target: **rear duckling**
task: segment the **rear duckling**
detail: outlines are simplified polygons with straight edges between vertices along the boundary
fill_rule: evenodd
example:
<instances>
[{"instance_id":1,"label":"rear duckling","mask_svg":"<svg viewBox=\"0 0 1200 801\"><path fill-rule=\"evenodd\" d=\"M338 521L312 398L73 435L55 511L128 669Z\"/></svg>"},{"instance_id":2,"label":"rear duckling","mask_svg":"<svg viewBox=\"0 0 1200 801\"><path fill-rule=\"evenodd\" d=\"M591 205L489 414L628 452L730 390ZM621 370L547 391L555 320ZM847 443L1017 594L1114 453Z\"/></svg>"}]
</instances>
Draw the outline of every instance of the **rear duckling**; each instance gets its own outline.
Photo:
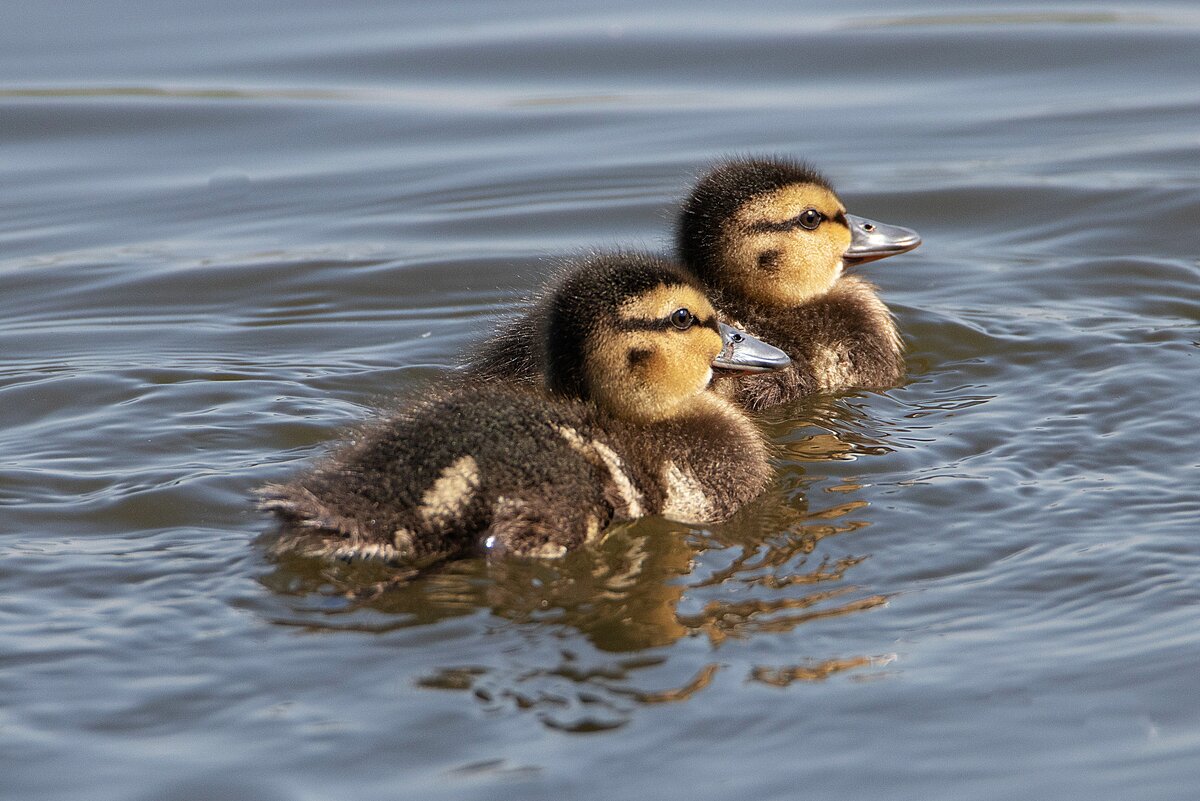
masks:
<instances>
[{"instance_id":1,"label":"rear duckling","mask_svg":"<svg viewBox=\"0 0 1200 801\"><path fill-rule=\"evenodd\" d=\"M740 344L723 341L714 310L696 280L664 261L646 254L594 256L564 273L545 298L541 356L547 391L513 382L458 381L417 406L371 426L357 439L293 482L262 488L260 508L277 513L285 522L280 548L312 555L420 564L472 552L553 558L594 539L611 521L655 514L692 522L719 522L760 492L770 477L766 447L760 433L736 407L709 389L713 366L764 368L788 363L781 352L745 337Z\"/></svg>"},{"instance_id":2,"label":"rear duckling","mask_svg":"<svg viewBox=\"0 0 1200 801\"><path fill-rule=\"evenodd\" d=\"M721 387L746 408L761 409L813 393L895 385L904 375L903 343L891 314L869 282L843 273L845 266L864 263L911 250L921 243L915 232L849 215L827 179L807 165L786 160L749 158L727 162L701 178L683 205L677 228L677 252L687 268L701 280L724 319L783 349L793 359L792 367L771 374L734 376Z\"/></svg>"}]
</instances>

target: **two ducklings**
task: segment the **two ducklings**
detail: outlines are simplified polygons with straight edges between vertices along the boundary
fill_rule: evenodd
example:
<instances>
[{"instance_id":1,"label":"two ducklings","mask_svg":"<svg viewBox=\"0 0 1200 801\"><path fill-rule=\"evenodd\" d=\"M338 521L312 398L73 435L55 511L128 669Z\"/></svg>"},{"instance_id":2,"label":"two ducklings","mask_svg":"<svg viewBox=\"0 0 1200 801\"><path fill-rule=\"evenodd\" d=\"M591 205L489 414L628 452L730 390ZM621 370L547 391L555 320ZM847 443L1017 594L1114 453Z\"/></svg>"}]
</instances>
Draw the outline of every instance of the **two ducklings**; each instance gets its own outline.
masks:
<instances>
[{"instance_id":1,"label":"two ducklings","mask_svg":"<svg viewBox=\"0 0 1200 801\"><path fill-rule=\"evenodd\" d=\"M903 375L902 345L890 314L868 283L842 273L845 265L903 252L920 243L914 232L850 217L826 180L803 164L751 159L726 163L703 178L683 206L676 241L683 268L647 253L616 253L584 259L561 274L529 312L480 348L462 375L399 415L376 421L301 477L260 490L261 507L280 515L284 525L279 547L315 556L370 558L416 566L471 552L554 558L595 539L611 522L655 514L698 524L723 521L765 487L771 475L766 442L745 413L817 391L892 384ZM782 347L782 351L728 325L731 323Z\"/></svg>"},{"instance_id":2,"label":"two ducklings","mask_svg":"<svg viewBox=\"0 0 1200 801\"><path fill-rule=\"evenodd\" d=\"M786 351L792 362L787 368L760 374L718 377L718 390L745 409L760 410L820 392L895 385L904 375L903 343L892 316L872 284L844 269L912 250L922 241L915 231L850 215L826 178L806 164L784 160L749 158L725 162L701 178L683 204L676 226L676 259L701 283L723 321ZM528 315L500 331L474 354L467 371L482 379L543 383L543 320L536 306Z\"/></svg>"}]
</instances>

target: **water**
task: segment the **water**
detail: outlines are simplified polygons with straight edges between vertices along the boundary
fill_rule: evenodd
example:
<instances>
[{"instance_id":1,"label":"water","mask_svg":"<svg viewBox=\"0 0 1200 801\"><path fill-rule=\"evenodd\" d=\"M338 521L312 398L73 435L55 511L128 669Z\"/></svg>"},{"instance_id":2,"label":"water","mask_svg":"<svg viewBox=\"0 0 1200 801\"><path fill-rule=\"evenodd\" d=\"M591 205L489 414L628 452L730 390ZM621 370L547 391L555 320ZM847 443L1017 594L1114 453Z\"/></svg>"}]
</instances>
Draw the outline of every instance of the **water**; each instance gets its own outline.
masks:
<instances>
[{"instance_id":1,"label":"water","mask_svg":"<svg viewBox=\"0 0 1200 801\"><path fill-rule=\"evenodd\" d=\"M1191 3L1108 4L772 3L741 12L716 3L611 4L581 12L534 0L516 4L126 3L12 6L0 28L0 761L0 796L13 799L656 798L1178 799L1200 782L1200 493L1196 396L1200 351L1200 14ZM600 549L553 564L460 562L409 586L389 585L387 571L270 561L260 539L271 527L246 499L253 486L290 475L341 430L393 395L417 395L564 255L604 245L666 246L673 208L699 171L723 154L775 152L810 158L832 177L853 212L920 230L922 249L862 269L881 285L909 342L910 383L885 392L824 397L772 412L765 423L778 449L779 481L731 523L705 530L653 519L618 529Z\"/></svg>"}]
</instances>

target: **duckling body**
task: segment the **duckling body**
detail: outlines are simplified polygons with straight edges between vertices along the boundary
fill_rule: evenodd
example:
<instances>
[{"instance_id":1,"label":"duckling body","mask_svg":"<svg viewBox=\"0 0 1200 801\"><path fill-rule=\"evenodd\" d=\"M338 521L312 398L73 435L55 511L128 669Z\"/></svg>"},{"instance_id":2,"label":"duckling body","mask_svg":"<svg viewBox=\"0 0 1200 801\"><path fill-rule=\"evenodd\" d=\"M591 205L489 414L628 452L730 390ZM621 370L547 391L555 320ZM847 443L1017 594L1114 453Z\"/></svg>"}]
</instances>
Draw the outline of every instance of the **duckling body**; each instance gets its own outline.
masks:
<instances>
[{"instance_id":1,"label":"duckling body","mask_svg":"<svg viewBox=\"0 0 1200 801\"><path fill-rule=\"evenodd\" d=\"M812 394L857 388L893 386L904 377L903 342L893 317L873 285L862 278L844 273L845 266L875 260L910 250L921 242L913 231L850 216L826 179L806 164L775 159L742 159L725 163L701 178L683 205L677 227L677 252L683 267L702 283L722 320L784 350L793 361L789 367L771 372L719 374L717 390L745 409L759 410ZM539 352L545 312L539 303L483 345L467 364L467 373L478 378L536 385L541 381Z\"/></svg>"},{"instance_id":2,"label":"duckling body","mask_svg":"<svg viewBox=\"0 0 1200 801\"><path fill-rule=\"evenodd\" d=\"M763 438L738 408L709 389L712 362L722 350L714 312L692 278L654 257L627 254L592 258L569 272L548 296L545 321L550 345L540 351L549 392L528 383L464 378L420 404L369 426L357 439L296 480L261 490L261 507L277 513L286 523L282 547L312 555L422 563L474 551L554 558L592 540L613 521L655 514L698 523L724 520L764 487L770 475Z\"/></svg>"},{"instance_id":3,"label":"duckling body","mask_svg":"<svg viewBox=\"0 0 1200 801\"><path fill-rule=\"evenodd\" d=\"M479 391L459 389L381 424L309 475L293 483L265 488L261 506L294 523L292 544L312 555L422 563L480 550L531 557L556 557L593 540L613 521L655 514L696 522L715 522L726 518L760 491L768 477L765 449L755 431L746 428L741 417L717 405L684 421L648 425L620 424L579 402L549 402L534 392L498 385Z\"/></svg>"}]
</instances>

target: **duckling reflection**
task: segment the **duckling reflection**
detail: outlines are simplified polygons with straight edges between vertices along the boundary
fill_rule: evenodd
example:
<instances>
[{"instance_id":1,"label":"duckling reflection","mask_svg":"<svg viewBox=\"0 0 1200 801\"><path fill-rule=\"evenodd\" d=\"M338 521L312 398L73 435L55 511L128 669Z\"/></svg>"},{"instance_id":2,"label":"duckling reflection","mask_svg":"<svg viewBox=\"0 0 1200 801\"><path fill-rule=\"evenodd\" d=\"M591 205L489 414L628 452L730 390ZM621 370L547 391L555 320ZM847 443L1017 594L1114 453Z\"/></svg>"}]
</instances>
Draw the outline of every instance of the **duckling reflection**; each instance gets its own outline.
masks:
<instances>
[{"instance_id":1,"label":"duckling reflection","mask_svg":"<svg viewBox=\"0 0 1200 801\"><path fill-rule=\"evenodd\" d=\"M578 553L556 562L506 561L489 566L490 585L475 587L494 615L520 625L522 647L486 664L447 665L423 677L419 683L432 689L465 691L491 711L531 712L549 728L583 732L616 728L631 720L642 706L684 702L702 695L718 674L737 664L739 652L727 650L733 642L789 632L806 624L872 609L886 602L882 596L865 593L846 582L846 575L866 557L813 554L823 538L865 525L849 516L837 522L824 517L825 511L801 518L786 530L767 536L760 529L757 501L718 534L650 518L614 530L585 562ZM779 664L747 663L733 669L747 680L781 686L790 682L822 680L843 671L881 664L877 656L811 656ZM712 649L670 649L666 647L688 637L704 637ZM713 656L718 648L726 651L719 660Z\"/></svg>"},{"instance_id":2,"label":"duckling reflection","mask_svg":"<svg viewBox=\"0 0 1200 801\"><path fill-rule=\"evenodd\" d=\"M842 671L881 664L877 657L805 649L777 664L747 661L737 642L786 633L823 620L870 610L886 602L881 596L852 583L856 568L868 558L855 545L853 534L869 524L860 513L864 505L844 478L814 477L789 469L783 486L774 485L719 527L693 527L654 516L612 527L600 543L557 560L465 559L402 580L385 563L304 559L290 554L276 557L276 571L263 582L282 593L293 612L280 622L316 630L379 632L458 619L451 630L473 628L471 655L428 669L416 682L430 690L454 691L496 713L530 714L549 728L590 732L621 727L647 705L681 703L703 696L709 684L731 670L737 678L774 685L826 679ZM836 492L834 505L789 501L786 496L820 497ZM704 640L709 647L672 647L681 640Z\"/></svg>"},{"instance_id":3,"label":"duckling reflection","mask_svg":"<svg viewBox=\"0 0 1200 801\"><path fill-rule=\"evenodd\" d=\"M764 488L770 476L764 439L739 409L709 390L714 364L731 369L764 369L788 363L780 352L744 336L735 348L722 339L715 312L695 280L661 259L643 254L598 255L573 266L554 285L545 304L544 370L550 395L505 383L465 381L400 414L373 424L354 442L293 482L263 488L260 507L280 515L288 529L279 546L315 556L376 559L401 564L425 564L474 551L552 559L593 540L613 521L654 514L702 523L724 520Z\"/></svg>"},{"instance_id":4,"label":"duckling reflection","mask_svg":"<svg viewBox=\"0 0 1200 801\"><path fill-rule=\"evenodd\" d=\"M790 523L779 523L780 514L762 515L757 505L718 532L693 528L656 517L616 527L596 547L555 560L460 560L417 575L373 561L342 562L310 559L288 552L275 554L275 570L261 578L265 586L292 599L293 614L279 621L316 628L380 630L426 625L487 609L495 616L519 624L554 623L576 631L601 652L635 653L669 645L684 637L702 635L718 646L729 637L744 638L809 619L844 613L873 605L844 584L848 572L866 558L853 555L834 556L820 545L824 539L858 530L867 524L851 515L860 505L851 503L809 514L789 514ZM777 498L762 501L777 508Z\"/></svg>"}]
</instances>

